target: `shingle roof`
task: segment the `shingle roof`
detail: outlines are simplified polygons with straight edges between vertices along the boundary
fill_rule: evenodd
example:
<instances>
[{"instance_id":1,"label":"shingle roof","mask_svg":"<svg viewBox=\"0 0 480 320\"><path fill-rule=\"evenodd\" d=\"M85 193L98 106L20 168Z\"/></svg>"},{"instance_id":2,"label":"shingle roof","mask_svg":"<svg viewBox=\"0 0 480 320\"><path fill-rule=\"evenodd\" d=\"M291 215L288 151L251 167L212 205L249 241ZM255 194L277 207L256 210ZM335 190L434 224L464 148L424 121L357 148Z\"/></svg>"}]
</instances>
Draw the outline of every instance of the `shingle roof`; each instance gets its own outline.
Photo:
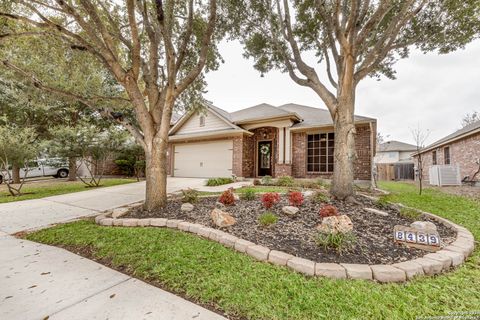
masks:
<instances>
[{"instance_id":1,"label":"shingle roof","mask_svg":"<svg viewBox=\"0 0 480 320\"><path fill-rule=\"evenodd\" d=\"M257 105L231 113L231 120L234 122L241 122L253 119L266 118L278 117L283 116L288 116L290 113L281 109L265 103Z\"/></svg>"},{"instance_id":2,"label":"shingle roof","mask_svg":"<svg viewBox=\"0 0 480 320\"><path fill-rule=\"evenodd\" d=\"M480 121L477 121L473 123L469 125L468 125L461 129L456 131L453 133L431 144L425 148L424 149L425 151L434 147L437 146L441 145L450 141L451 140L475 130L480 129Z\"/></svg>"},{"instance_id":3,"label":"shingle roof","mask_svg":"<svg viewBox=\"0 0 480 320\"><path fill-rule=\"evenodd\" d=\"M380 144L377 151L379 152L398 151L416 151L417 147L415 145L404 143L399 141L395 141L391 140L393 141L388 141L384 143Z\"/></svg>"}]
</instances>

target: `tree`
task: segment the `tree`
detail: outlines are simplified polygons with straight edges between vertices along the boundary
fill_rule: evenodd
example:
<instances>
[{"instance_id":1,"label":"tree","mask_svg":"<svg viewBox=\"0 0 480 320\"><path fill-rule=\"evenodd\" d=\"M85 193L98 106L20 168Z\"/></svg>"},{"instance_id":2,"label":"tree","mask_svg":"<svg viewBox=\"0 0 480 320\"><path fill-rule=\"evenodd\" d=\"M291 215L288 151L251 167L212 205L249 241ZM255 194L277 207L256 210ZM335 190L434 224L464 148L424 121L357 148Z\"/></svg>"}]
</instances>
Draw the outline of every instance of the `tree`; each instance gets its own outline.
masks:
<instances>
[{"instance_id":1,"label":"tree","mask_svg":"<svg viewBox=\"0 0 480 320\"><path fill-rule=\"evenodd\" d=\"M417 157L417 168L416 172L418 180L419 190L419 195L423 194L422 193L423 187L423 178L424 170L423 155L421 152L424 147L425 147L425 143L430 133L429 130L423 130L418 124L417 128L411 129L411 132L416 148L415 156Z\"/></svg>"},{"instance_id":2,"label":"tree","mask_svg":"<svg viewBox=\"0 0 480 320\"><path fill-rule=\"evenodd\" d=\"M462 122L462 128L474 123L480 121L480 113L476 111L475 111L471 113L468 113L463 117Z\"/></svg>"},{"instance_id":3,"label":"tree","mask_svg":"<svg viewBox=\"0 0 480 320\"><path fill-rule=\"evenodd\" d=\"M236 23L233 27L234 32L241 37L245 47L245 55L254 59L254 67L263 73L275 68L287 73L296 84L312 89L320 98L329 110L334 123L335 137L334 151L335 163L331 192L336 198L345 199L353 195L353 163L356 157L354 140L355 130L354 117L356 89L360 81L369 76L394 78L393 64L399 59L407 57L412 45L426 52L437 49L442 53L450 52L462 46L478 36L480 27L478 13L480 5L477 0L459 1L428 0L382 1L353 0L349 1L331 0L256 0L246 1L232 0L231 15ZM320 66L325 72L319 72Z\"/></svg>"},{"instance_id":4,"label":"tree","mask_svg":"<svg viewBox=\"0 0 480 320\"><path fill-rule=\"evenodd\" d=\"M185 101L198 101L205 85L202 71L217 68L218 53L214 44L222 35L218 32L214 34L217 17L217 0L209 0L208 3L190 0L177 1L169 0L127 0L123 2L84 0L73 3L72 1L18 0L12 10L0 12L0 17L16 22L14 26L0 36L5 42L7 38L14 48L17 40L54 38L65 51L79 51L96 59L122 90L124 94L98 95L81 93L52 85L43 81L30 71L29 66L22 66L20 61L13 62L4 56L3 65L30 79L38 87L79 101L93 109L98 109L126 127L144 149L146 157L146 196L145 209L150 210L166 205L167 147L171 117L175 105L185 105ZM125 113L106 106L98 108L98 103L111 100L128 104ZM133 121L128 116L128 112L135 114Z\"/></svg>"}]
</instances>

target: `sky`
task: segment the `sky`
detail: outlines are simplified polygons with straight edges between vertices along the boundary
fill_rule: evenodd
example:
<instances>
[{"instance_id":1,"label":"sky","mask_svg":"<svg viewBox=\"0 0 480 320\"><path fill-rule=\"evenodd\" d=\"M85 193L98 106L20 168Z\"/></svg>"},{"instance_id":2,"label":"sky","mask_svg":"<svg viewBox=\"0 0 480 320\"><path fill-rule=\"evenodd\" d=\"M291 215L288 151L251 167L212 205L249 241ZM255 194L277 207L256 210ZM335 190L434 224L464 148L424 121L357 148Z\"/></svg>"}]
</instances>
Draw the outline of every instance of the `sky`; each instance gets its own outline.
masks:
<instances>
[{"instance_id":1,"label":"sky","mask_svg":"<svg viewBox=\"0 0 480 320\"><path fill-rule=\"evenodd\" d=\"M384 77L379 80L368 78L361 81L357 89L355 114L376 118L379 130L386 140L397 140L414 144L411 130L419 127L430 132L426 144L431 143L461 128L461 120L465 114L480 110L480 40L476 40L461 50L445 55L433 53L424 54L413 51L409 58L399 61L395 66L397 80L391 80ZM219 48L225 63L216 71L207 73L208 90L205 97L215 105L230 112L263 103L267 103L276 106L288 103L295 103L322 108L326 108L318 96L309 88L299 86L290 79L288 75L277 71L272 71L261 77L259 72L253 68L253 60L244 59L242 46L237 42L222 42ZM316 72L324 72L324 68L319 67Z\"/></svg>"}]
</instances>

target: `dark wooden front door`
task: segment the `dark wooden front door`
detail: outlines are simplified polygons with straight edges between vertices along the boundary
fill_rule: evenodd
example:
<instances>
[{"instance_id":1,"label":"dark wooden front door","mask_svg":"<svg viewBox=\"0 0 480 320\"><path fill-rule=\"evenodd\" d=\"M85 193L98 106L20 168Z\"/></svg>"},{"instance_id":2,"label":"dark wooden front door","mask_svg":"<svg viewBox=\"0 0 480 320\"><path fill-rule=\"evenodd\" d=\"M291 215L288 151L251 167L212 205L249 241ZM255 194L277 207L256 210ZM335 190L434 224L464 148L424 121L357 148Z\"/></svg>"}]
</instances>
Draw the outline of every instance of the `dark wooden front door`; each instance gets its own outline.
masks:
<instances>
[{"instance_id":1,"label":"dark wooden front door","mask_svg":"<svg viewBox=\"0 0 480 320\"><path fill-rule=\"evenodd\" d=\"M258 176L272 176L272 143L273 142L269 141L258 142Z\"/></svg>"}]
</instances>

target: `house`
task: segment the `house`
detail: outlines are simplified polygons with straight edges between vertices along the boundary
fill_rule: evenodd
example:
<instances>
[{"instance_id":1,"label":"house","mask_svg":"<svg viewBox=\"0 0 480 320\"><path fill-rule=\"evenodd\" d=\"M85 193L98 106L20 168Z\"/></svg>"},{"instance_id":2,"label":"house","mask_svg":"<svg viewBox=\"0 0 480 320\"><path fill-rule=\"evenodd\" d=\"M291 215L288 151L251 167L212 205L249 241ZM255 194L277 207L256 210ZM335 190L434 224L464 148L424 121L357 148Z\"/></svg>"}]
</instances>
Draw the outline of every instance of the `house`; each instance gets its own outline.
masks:
<instances>
[{"instance_id":1,"label":"house","mask_svg":"<svg viewBox=\"0 0 480 320\"><path fill-rule=\"evenodd\" d=\"M427 181L434 180L429 177L430 168L435 166L440 167L444 167L448 166L458 168L460 179L465 180L471 180L476 172L479 170L480 154L480 121L477 121L441 139L422 149L421 153L413 155L418 164L418 158L421 154L423 165L423 178ZM475 181L480 181L480 174L477 174Z\"/></svg>"},{"instance_id":2,"label":"house","mask_svg":"<svg viewBox=\"0 0 480 320\"><path fill-rule=\"evenodd\" d=\"M408 162L413 163L413 159L412 154L417 150L416 146L406 143L392 140L378 145L374 161L376 164L385 163L397 163L399 162L406 163Z\"/></svg>"},{"instance_id":3,"label":"house","mask_svg":"<svg viewBox=\"0 0 480 320\"><path fill-rule=\"evenodd\" d=\"M287 104L277 107L265 103L230 113L206 102L204 110L187 112L172 128L169 134L169 156L168 171L171 176L184 177L219 177L234 176L248 178L267 176L277 177L289 175L298 178L331 178L334 168L334 132L332 120L328 110L294 104ZM356 143L357 159L354 164L356 180L370 180L372 163L375 151L376 123L375 119L355 115L356 131Z\"/></svg>"}]
</instances>

